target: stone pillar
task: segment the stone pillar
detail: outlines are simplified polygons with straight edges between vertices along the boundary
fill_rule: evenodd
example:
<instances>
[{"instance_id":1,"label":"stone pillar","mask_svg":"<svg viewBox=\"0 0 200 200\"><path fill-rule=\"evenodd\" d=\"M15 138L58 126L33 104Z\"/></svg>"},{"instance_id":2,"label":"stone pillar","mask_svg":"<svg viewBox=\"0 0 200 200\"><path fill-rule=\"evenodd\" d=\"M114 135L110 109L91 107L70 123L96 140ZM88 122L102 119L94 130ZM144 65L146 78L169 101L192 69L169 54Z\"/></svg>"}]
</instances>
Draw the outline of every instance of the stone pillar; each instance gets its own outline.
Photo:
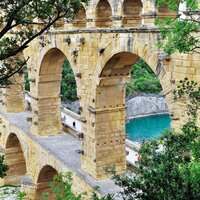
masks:
<instances>
[{"instance_id":1,"label":"stone pillar","mask_svg":"<svg viewBox=\"0 0 200 200\"><path fill-rule=\"evenodd\" d=\"M121 27L122 25L122 16L118 15L114 15L111 17L112 23L113 25L111 26L116 27Z\"/></svg>"},{"instance_id":2,"label":"stone pillar","mask_svg":"<svg viewBox=\"0 0 200 200\"><path fill-rule=\"evenodd\" d=\"M23 199L26 200L35 200L36 188L36 184L35 186L34 181L28 176L26 175L22 177L21 180L21 192L25 192L26 195L25 196Z\"/></svg>"},{"instance_id":3,"label":"stone pillar","mask_svg":"<svg viewBox=\"0 0 200 200\"><path fill-rule=\"evenodd\" d=\"M61 133L61 116L60 109L61 103L59 95L54 97L42 97L38 98L32 97L31 103L32 107L32 111L31 128L32 132L37 134L41 136L54 135Z\"/></svg>"},{"instance_id":4,"label":"stone pillar","mask_svg":"<svg viewBox=\"0 0 200 200\"><path fill-rule=\"evenodd\" d=\"M94 107L90 106L88 108L89 114L87 118L86 133L84 134L83 147L82 165L82 169L88 173L96 179L105 179L114 175L115 174L121 174L125 173L126 169L125 137L125 82L121 84L115 83L115 79L118 83L123 81L117 80L119 78L106 78L109 82L102 81L96 90L96 99L93 99L94 104L90 105L95 105Z\"/></svg>"},{"instance_id":5,"label":"stone pillar","mask_svg":"<svg viewBox=\"0 0 200 200\"><path fill-rule=\"evenodd\" d=\"M8 86L8 87L3 90L3 108L4 112L23 112L25 108L24 103L24 84L23 77L22 75L18 75L16 74L13 79L13 83Z\"/></svg>"},{"instance_id":6,"label":"stone pillar","mask_svg":"<svg viewBox=\"0 0 200 200\"><path fill-rule=\"evenodd\" d=\"M147 13L142 14L142 26L152 27L156 27L155 26L156 12L152 11L150 11Z\"/></svg>"},{"instance_id":7,"label":"stone pillar","mask_svg":"<svg viewBox=\"0 0 200 200\"><path fill-rule=\"evenodd\" d=\"M95 28L95 9L89 6L88 5L87 12L86 17L87 15L86 22L86 27L89 28Z\"/></svg>"}]
</instances>

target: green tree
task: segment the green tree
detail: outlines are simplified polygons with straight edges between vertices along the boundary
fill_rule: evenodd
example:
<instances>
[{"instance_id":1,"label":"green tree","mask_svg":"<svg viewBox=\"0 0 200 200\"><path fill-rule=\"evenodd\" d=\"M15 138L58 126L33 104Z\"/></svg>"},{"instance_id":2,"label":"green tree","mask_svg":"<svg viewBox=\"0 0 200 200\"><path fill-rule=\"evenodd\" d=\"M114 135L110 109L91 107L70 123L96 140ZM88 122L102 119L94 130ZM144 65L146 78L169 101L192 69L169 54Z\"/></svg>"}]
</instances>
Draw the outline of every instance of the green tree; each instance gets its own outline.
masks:
<instances>
[{"instance_id":1,"label":"green tree","mask_svg":"<svg viewBox=\"0 0 200 200\"><path fill-rule=\"evenodd\" d=\"M50 184L51 189L57 200L84 200L85 198L86 193L82 193L76 196L72 190L72 183L73 179L72 176L72 172L68 172L66 173L61 173L54 177L52 182ZM111 195L100 197L97 194L99 188L97 187L95 187L92 194L91 200L113 200L113 195ZM44 193L43 196L42 200L48 200L49 198L49 197L48 193Z\"/></svg>"},{"instance_id":2,"label":"green tree","mask_svg":"<svg viewBox=\"0 0 200 200\"><path fill-rule=\"evenodd\" d=\"M1 21L0 38L0 59L1 63L0 74L0 86L3 87L7 86L11 81L10 77L11 77L16 73L22 73L22 70L26 65L28 58L22 58L22 51L28 47L30 42L36 38L41 36L41 45L45 45L42 35L45 31L48 31L50 27L56 24L61 18L65 18L67 20L72 20L75 15L82 6L82 2L86 2L87 0L83 1L79 0L54 0L56 1L48 0L0 0L0 17Z\"/></svg>"},{"instance_id":3,"label":"green tree","mask_svg":"<svg viewBox=\"0 0 200 200\"><path fill-rule=\"evenodd\" d=\"M157 24L160 29L161 33L161 40L159 41L159 45L167 54L171 54L177 51L181 53L194 52L200 53L200 40L198 35L197 32L200 26L200 19L194 15L199 15L198 6L199 1L197 0L167 0L169 1L161 0L157 0L158 7L163 4L167 5L170 9L178 14L179 6L180 3L185 3L187 6L187 10L185 13L187 17L183 19L178 15L174 18L168 17L164 19L160 20L158 18L157 23Z\"/></svg>"},{"instance_id":4,"label":"green tree","mask_svg":"<svg viewBox=\"0 0 200 200\"><path fill-rule=\"evenodd\" d=\"M133 67L131 73L131 82L127 84L126 89L126 95L128 96L136 92L139 93L143 92L144 93L160 93L162 90L159 80L154 73L148 64L141 59L139 59L135 65Z\"/></svg>"},{"instance_id":5,"label":"green tree","mask_svg":"<svg viewBox=\"0 0 200 200\"><path fill-rule=\"evenodd\" d=\"M61 90L62 98L61 96L62 101L74 101L78 99L77 96L77 89L76 82L73 71L68 60L65 60L64 64L63 65L62 77L61 84Z\"/></svg>"},{"instance_id":6,"label":"green tree","mask_svg":"<svg viewBox=\"0 0 200 200\"><path fill-rule=\"evenodd\" d=\"M136 199L141 199L145 200L152 199L158 200L162 199L167 200L195 200L200 199L200 129L196 123L200 106L200 89L195 82L186 80L181 81L178 89L175 93L175 99L181 99L188 103L188 113L191 117L189 121L182 127L180 132L167 131L158 139L149 141L142 145L140 151L141 159L138 163L137 174L130 174L123 176L116 176L115 178L117 185L121 186L122 190L121 194L123 199L129 200Z\"/></svg>"},{"instance_id":7,"label":"green tree","mask_svg":"<svg viewBox=\"0 0 200 200\"><path fill-rule=\"evenodd\" d=\"M6 172L7 172L9 168L8 167L5 163L4 165L4 156L2 155L0 155L0 178L4 178L6 176Z\"/></svg>"},{"instance_id":8,"label":"green tree","mask_svg":"<svg viewBox=\"0 0 200 200\"><path fill-rule=\"evenodd\" d=\"M25 88L26 91L30 91L30 82L28 76L28 72L24 72L24 76Z\"/></svg>"},{"instance_id":9,"label":"green tree","mask_svg":"<svg viewBox=\"0 0 200 200\"><path fill-rule=\"evenodd\" d=\"M57 200L81 200L84 194L75 195L72 191L72 182L73 178L72 177L72 173L70 172L65 173L67 174L61 173L54 177L52 182L50 184L51 189L53 192ZM49 198L48 193L44 193L42 200L48 200Z\"/></svg>"}]
</instances>

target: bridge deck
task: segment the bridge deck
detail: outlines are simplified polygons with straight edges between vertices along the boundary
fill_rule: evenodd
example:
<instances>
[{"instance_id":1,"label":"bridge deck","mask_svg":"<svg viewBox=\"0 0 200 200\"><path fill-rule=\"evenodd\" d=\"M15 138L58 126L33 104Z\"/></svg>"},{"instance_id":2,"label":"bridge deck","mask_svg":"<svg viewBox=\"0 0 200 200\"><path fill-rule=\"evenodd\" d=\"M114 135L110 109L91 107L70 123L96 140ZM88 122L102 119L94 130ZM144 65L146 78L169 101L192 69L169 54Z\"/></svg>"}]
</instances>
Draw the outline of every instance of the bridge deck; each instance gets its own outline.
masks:
<instances>
[{"instance_id":1,"label":"bridge deck","mask_svg":"<svg viewBox=\"0 0 200 200\"><path fill-rule=\"evenodd\" d=\"M46 151L50 152L52 156L56 159L57 159L65 165L74 173L75 173L87 183L93 187L95 186L99 186L100 188L100 192L103 196L109 193L115 193L120 190L119 189L114 183L112 180L97 181L92 178L92 177L85 173L81 170L81 159L80 155L75 152L81 148L81 146L80 141L76 138L67 133L61 133L63 134L57 136L41 137L34 135L30 130L30 126L26 119L32 114L29 111L17 113L13 113L7 114L3 113L1 107L0 108L0 114L10 121L11 123L24 131L26 135L43 147Z\"/></svg>"}]
</instances>

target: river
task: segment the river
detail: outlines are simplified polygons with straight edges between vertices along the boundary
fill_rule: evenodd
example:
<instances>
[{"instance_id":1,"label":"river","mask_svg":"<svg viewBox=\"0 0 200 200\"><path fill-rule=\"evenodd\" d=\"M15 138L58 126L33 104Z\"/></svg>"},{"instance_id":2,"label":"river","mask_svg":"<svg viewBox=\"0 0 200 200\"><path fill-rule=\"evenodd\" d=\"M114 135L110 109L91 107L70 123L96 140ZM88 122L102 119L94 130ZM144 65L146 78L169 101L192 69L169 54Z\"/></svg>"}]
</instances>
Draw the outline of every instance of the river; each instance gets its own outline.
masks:
<instances>
[{"instance_id":1,"label":"river","mask_svg":"<svg viewBox=\"0 0 200 200\"><path fill-rule=\"evenodd\" d=\"M170 129L170 125L171 119L169 116L169 115L164 114L162 115L157 115L139 118L135 118L129 121L126 125L126 133L127 133L130 140L132 141L136 141L140 142L143 140L147 140L155 138L161 135L162 132L167 129L169 130Z\"/></svg>"}]
</instances>

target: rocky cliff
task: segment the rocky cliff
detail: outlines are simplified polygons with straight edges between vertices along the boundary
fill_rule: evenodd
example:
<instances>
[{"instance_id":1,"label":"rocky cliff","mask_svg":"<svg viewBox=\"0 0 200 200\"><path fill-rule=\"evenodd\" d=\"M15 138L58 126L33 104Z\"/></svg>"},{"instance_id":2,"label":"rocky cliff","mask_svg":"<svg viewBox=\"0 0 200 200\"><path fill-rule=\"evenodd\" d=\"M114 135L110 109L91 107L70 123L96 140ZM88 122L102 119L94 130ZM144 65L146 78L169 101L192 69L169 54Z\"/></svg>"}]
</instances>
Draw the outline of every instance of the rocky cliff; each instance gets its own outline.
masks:
<instances>
[{"instance_id":1,"label":"rocky cliff","mask_svg":"<svg viewBox=\"0 0 200 200\"><path fill-rule=\"evenodd\" d=\"M164 114L168 113L168 110L167 105L165 100L163 96L158 95L144 94L139 94L141 95L137 95L127 98L126 103L126 114L127 120L138 117L153 115L158 114Z\"/></svg>"}]
</instances>

